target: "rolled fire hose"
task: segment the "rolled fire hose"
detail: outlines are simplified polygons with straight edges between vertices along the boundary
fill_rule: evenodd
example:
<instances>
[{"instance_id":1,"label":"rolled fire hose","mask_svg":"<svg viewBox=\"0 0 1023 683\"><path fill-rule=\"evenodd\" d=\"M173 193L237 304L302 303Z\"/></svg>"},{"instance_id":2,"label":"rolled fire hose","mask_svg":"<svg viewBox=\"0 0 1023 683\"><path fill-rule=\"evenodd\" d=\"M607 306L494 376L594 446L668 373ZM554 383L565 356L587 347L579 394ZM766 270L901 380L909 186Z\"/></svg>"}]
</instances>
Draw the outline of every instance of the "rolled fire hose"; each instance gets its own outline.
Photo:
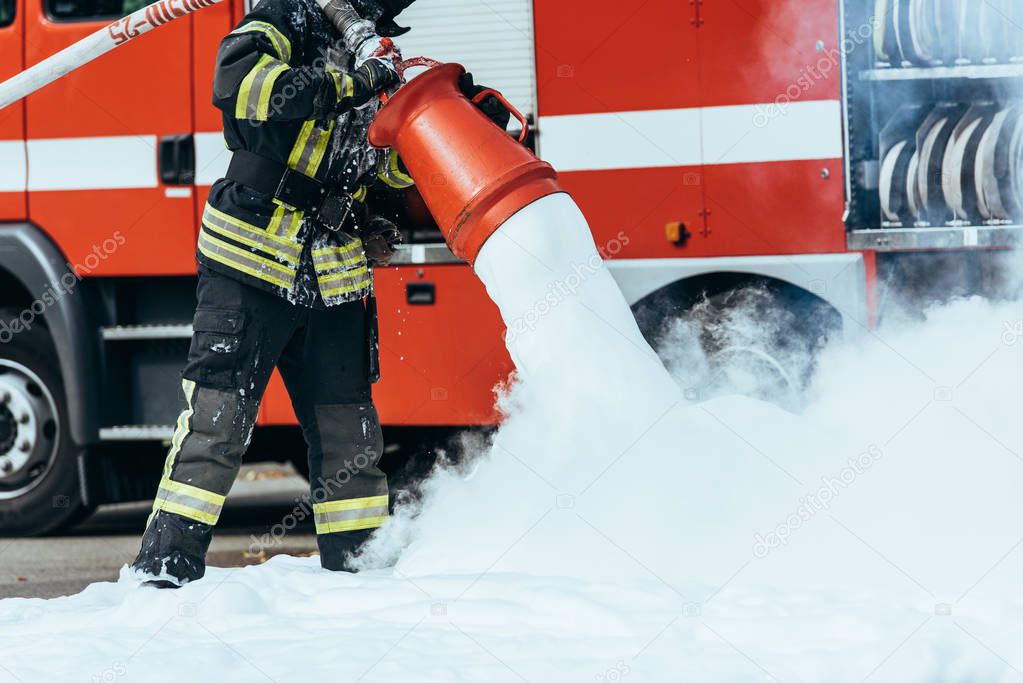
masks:
<instances>
[{"instance_id":1,"label":"rolled fire hose","mask_svg":"<svg viewBox=\"0 0 1023 683\"><path fill-rule=\"evenodd\" d=\"M217 4L223 0L160 0L112 23L0 84L0 110L14 103L114 49L154 29L206 7Z\"/></svg>"},{"instance_id":2,"label":"rolled fire hose","mask_svg":"<svg viewBox=\"0 0 1023 683\"><path fill-rule=\"evenodd\" d=\"M222 0L160 0L110 24L0 84L0 110L40 89L118 47L154 29L199 10L222 2ZM361 18L347 0L315 0L341 33L348 49L355 54L359 64L375 54L380 55L381 39L376 33L374 24Z\"/></svg>"},{"instance_id":3,"label":"rolled fire hose","mask_svg":"<svg viewBox=\"0 0 1023 683\"><path fill-rule=\"evenodd\" d=\"M943 192L948 206L955 214L957 220L977 221L981 220L975 176L975 170L979 146L983 136L997 112L992 104L986 103L972 106L957 125L945 154L942 171Z\"/></svg>"}]
</instances>

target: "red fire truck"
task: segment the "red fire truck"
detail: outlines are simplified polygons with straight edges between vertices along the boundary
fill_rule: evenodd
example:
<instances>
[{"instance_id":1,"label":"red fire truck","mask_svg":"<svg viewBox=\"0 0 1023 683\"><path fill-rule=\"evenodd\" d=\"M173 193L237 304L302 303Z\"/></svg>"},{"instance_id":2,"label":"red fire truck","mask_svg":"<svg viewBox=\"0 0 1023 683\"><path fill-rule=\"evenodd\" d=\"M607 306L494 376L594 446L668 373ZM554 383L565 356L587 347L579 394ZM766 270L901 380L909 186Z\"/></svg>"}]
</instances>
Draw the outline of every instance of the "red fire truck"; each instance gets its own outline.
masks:
<instances>
[{"instance_id":1,"label":"red fire truck","mask_svg":"<svg viewBox=\"0 0 1023 683\"><path fill-rule=\"evenodd\" d=\"M901 13L918 2L731 0L655 0L633 3L532 0L437 0L412 6L402 18L416 29L401 42L405 53L465 63L482 82L499 88L533 121L535 150L554 165L583 210L642 326L655 342L667 323L699 305L724 311L737 293L754 288L771 301L769 316L780 337L815 345L825 329L869 330L883 302L878 282L909 283L922 292L939 272L945 293L985 292L993 286L998 251L1019 241L1015 188L994 170L996 203L982 174L984 144L963 142L963 122L993 127L1020 76L1023 41L989 15L972 30L987 42L969 53L958 33L957 54L938 54L948 31L968 31L939 16L909 23ZM159 29L0 112L0 533L42 533L72 522L98 503L150 496L179 405L178 376L187 350L194 300L196 236L206 193L230 160L211 101L212 65L219 40L245 14L244 0L230 0ZM407 241L394 267L378 270L383 380L375 391L385 424L391 428L495 424L494 389L511 371L499 315L470 269L453 258L427 220L408 220ZM141 6L139 0L0 0L0 81ZM262 434L296 423L283 384L276 376L261 406ZM1014 141L1015 121L1003 115L1001 135Z\"/></svg>"}]
</instances>

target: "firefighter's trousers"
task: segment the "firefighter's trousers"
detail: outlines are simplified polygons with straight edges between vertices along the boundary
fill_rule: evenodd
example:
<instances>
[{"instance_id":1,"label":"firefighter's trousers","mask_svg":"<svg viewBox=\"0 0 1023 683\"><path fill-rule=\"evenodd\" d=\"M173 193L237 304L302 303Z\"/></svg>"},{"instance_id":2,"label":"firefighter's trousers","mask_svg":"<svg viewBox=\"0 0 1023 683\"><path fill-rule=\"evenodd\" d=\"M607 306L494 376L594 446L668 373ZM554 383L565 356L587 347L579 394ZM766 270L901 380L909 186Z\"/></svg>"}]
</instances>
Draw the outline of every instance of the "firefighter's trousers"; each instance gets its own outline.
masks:
<instances>
[{"instance_id":1,"label":"firefighter's trousers","mask_svg":"<svg viewBox=\"0 0 1023 683\"><path fill-rule=\"evenodd\" d=\"M162 510L211 527L216 524L249 442L262 397L274 367L280 370L308 445L312 508L323 567L336 570L348 568L347 559L388 516L388 489L385 474L377 467L383 445L377 412L372 404L364 306L361 300L322 310L293 305L283 298L201 268L193 336L183 380L186 407L179 417L147 533L156 531L154 521Z\"/></svg>"}]
</instances>

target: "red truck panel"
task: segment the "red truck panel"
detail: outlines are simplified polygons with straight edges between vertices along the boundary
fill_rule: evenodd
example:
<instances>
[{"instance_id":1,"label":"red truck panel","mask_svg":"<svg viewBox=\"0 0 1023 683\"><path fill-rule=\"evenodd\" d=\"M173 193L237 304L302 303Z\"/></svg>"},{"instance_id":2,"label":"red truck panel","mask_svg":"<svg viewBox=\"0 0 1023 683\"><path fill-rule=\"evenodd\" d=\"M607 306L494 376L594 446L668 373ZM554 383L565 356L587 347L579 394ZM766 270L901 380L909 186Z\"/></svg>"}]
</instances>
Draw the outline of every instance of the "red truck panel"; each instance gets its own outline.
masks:
<instances>
[{"instance_id":1,"label":"red truck panel","mask_svg":"<svg viewBox=\"0 0 1023 683\"><path fill-rule=\"evenodd\" d=\"M24 1L18 0L15 21L9 26L0 29L0 81L6 80L21 71L23 63L22 55L24 20ZM11 141L21 141L24 137L24 108L20 102L0 111L0 145L4 146L4 155L17 155L21 150ZM0 220L24 220L27 211L25 193L0 185ZM22 174L20 169L6 169L6 175L0 175L1 178L9 175L12 186L16 184L18 179Z\"/></svg>"},{"instance_id":2,"label":"red truck panel","mask_svg":"<svg viewBox=\"0 0 1023 683\"><path fill-rule=\"evenodd\" d=\"M212 85L217 51L222 38L231 31L239 19L236 15L242 9L232 2L223 2L193 15L193 41L194 45L193 78L195 95L194 100L194 125L193 130L197 132L218 131L222 129L222 113L212 105ZM209 186L197 186L195 190L196 194L196 214L195 225L197 234L205 204L209 193ZM203 177L206 169L197 168L197 176Z\"/></svg>"},{"instance_id":3,"label":"red truck panel","mask_svg":"<svg viewBox=\"0 0 1023 683\"><path fill-rule=\"evenodd\" d=\"M482 284L467 265L446 265L425 267L400 267L377 270L376 289L382 314L380 323L382 380L375 392L384 421L389 424L415 425L436 424L477 424L497 421L493 406L495 385L505 380L513 368L503 340L504 327L496 306L488 297ZM436 286L436 304L412 306L406 302L406 285L413 282L432 283Z\"/></svg>"},{"instance_id":4,"label":"red truck panel","mask_svg":"<svg viewBox=\"0 0 1023 683\"><path fill-rule=\"evenodd\" d=\"M27 98L31 198L29 206L31 219L57 240L71 264L86 264L90 275L188 274L194 272L195 198L189 188L167 188L160 182L157 170L157 139L166 135L192 132L191 18L183 18L110 53ZM26 13L26 59L30 65L103 27L105 22L52 22L45 16L41 1L30 3ZM111 253L102 245L120 232L122 244Z\"/></svg>"},{"instance_id":5,"label":"red truck panel","mask_svg":"<svg viewBox=\"0 0 1023 683\"><path fill-rule=\"evenodd\" d=\"M839 48L837 4L834 0L806 0L802 2L779 2L775 0L709 0L701 3L702 26L693 33L700 45L699 68L702 106L771 103L783 95L798 101L839 99L841 90L841 68Z\"/></svg>"},{"instance_id":6,"label":"red truck panel","mask_svg":"<svg viewBox=\"0 0 1023 683\"><path fill-rule=\"evenodd\" d=\"M751 114L767 125L774 118L789 116L801 103L841 99L841 61L839 47L837 4L831 0L813 0L801 3L780 3L775 0L745 0L741 2L704 2L701 11L704 22L699 30L701 99L703 107L745 105L757 105ZM710 158L704 172L709 231L703 250L694 244L694 256L728 256L830 252L845 252L843 170L840 158L718 165ZM837 106L831 126L835 139L836 158L841 125ZM742 132L735 132L736 143L740 144Z\"/></svg>"},{"instance_id":7,"label":"red truck panel","mask_svg":"<svg viewBox=\"0 0 1023 683\"><path fill-rule=\"evenodd\" d=\"M822 116L809 114L819 148L830 150L819 160L817 150L789 154L784 139L803 137L801 124L771 127L806 103L840 100L840 62L835 2L816 0L798 5L761 0L745 2L677 2L654 0L636 8L581 13L562 3L536 3L541 127L540 140L543 151L543 118L554 116L663 109L682 126L700 126L701 148L684 149L685 164L702 158L703 164L663 167L664 154L652 154L650 168L604 169L597 165L561 173L562 182L580 204L600 246L624 232L630 242L616 257L630 258L712 257L845 251L840 124L838 105ZM625 116L609 113L602 122L583 116L578 123L595 131L588 143L600 147L599 136L617 130L631 135L637 124L622 125ZM583 59L560 80L551 76L557 64L567 64L602 39L604 48ZM682 221L693 237L682 247L665 238L665 225ZM636 134L651 147L678 148L662 144L640 129ZM720 114L716 107L729 107L727 116ZM649 36L638 50L638 36ZM685 114L701 108L699 116Z\"/></svg>"},{"instance_id":8,"label":"red truck panel","mask_svg":"<svg viewBox=\"0 0 1023 683\"><path fill-rule=\"evenodd\" d=\"M459 425L496 423L498 417L493 408L495 386L507 379L513 367L503 342L503 324L496 306L489 299L482 284L467 266L462 265L408 266L379 269L376 274L376 289L381 313L380 330L382 380L373 390L383 423L391 425ZM292 424L295 418L283 384L276 372L264 399L260 416L260 424ZM432 283L436 289L436 304L409 306L406 301L406 285L411 282Z\"/></svg>"},{"instance_id":9,"label":"red truck panel","mask_svg":"<svg viewBox=\"0 0 1023 683\"><path fill-rule=\"evenodd\" d=\"M641 3L609 3L534 2L535 32L539 109L544 116L568 114L691 107L699 104L697 82L697 46L691 33L692 7L684 0L654 0Z\"/></svg>"}]
</instances>

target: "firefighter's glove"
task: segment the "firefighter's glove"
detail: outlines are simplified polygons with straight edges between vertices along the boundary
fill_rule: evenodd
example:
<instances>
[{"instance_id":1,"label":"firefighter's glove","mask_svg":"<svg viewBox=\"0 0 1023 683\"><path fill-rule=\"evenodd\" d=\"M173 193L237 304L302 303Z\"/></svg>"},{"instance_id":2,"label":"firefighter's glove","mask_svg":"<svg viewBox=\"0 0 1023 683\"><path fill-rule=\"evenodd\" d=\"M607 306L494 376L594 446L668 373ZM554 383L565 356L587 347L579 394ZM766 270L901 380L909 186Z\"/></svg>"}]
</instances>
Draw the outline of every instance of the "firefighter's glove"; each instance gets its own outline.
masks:
<instances>
[{"instance_id":1,"label":"firefighter's glove","mask_svg":"<svg viewBox=\"0 0 1023 683\"><path fill-rule=\"evenodd\" d=\"M479 109L499 127L503 130L507 130L511 117L511 112L498 99L491 95L484 98L480 102L475 102L476 97L489 88L475 84L473 74L467 73L460 79L460 87L464 95L476 104Z\"/></svg>"},{"instance_id":2,"label":"firefighter's glove","mask_svg":"<svg viewBox=\"0 0 1023 683\"><path fill-rule=\"evenodd\" d=\"M362 237L365 253L372 266L387 266L395 254L397 246L404 242L401 233L392 222L378 215L369 220L368 226L362 232Z\"/></svg>"},{"instance_id":3,"label":"firefighter's glove","mask_svg":"<svg viewBox=\"0 0 1023 683\"><path fill-rule=\"evenodd\" d=\"M383 91L399 84L400 78L391 61L386 59L378 58L372 58L363 63L352 75L354 82L354 94L353 101L356 107L360 107L368 103L374 96Z\"/></svg>"}]
</instances>

